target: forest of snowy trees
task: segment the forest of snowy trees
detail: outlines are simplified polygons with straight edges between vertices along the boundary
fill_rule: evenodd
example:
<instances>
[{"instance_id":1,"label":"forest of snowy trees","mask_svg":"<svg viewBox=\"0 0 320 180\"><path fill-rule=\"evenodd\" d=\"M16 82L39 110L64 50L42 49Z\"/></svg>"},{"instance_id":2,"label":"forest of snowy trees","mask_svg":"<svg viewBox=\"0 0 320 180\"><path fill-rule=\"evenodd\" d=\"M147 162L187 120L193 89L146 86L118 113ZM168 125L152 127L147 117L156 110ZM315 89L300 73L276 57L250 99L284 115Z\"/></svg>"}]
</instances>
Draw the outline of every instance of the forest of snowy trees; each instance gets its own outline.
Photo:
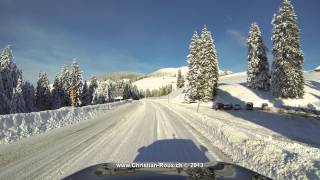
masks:
<instances>
[{"instance_id":1,"label":"forest of snowy trees","mask_svg":"<svg viewBox=\"0 0 320 180\"><path fill-rule=\"evenodd\" d=\"M138 90L137 86L133 86L130 82L126 82L122 80L114 81L102 81L98 82L96 78L92 77L88 82L83 79L79 64L74 60L69 71L67 66L63 64L60 75L55 76L52 86L49 81L47 73L43 72L39 73L39 77L37 81L36 87L27 81L23 79L22 72L17 66L14 61L13 55L9 45L4 48L4 49L1 55L0 64L0 114L21 113L56 109L67 106L84 106L94 104L100 104L108 102L112 102L118 99L139 99L144 97L144 92Z\"/></svg>"}]
</instances>

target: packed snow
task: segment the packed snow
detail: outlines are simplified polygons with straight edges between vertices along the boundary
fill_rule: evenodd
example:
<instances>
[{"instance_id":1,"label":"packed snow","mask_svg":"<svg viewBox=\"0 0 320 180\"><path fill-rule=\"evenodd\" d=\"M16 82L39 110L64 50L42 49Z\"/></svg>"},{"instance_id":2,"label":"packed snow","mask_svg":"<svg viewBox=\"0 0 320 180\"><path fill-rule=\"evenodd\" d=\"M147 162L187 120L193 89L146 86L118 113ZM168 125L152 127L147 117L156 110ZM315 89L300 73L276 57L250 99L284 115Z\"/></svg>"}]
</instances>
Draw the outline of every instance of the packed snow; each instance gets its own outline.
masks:
<instances>
[{"instance_id":1,"label":"packed snow","mask_svg":"<svg viewBox=\"0 0 320 180\"><path fill-rule=\"evenodd\" d=\"M62 127L80 122L85 120L92 119L100 113L110 109L114 108L127 102L126 100L121 102L117 102L105 104L93 105L82 107L65 107L55 110L27 113L23 113L4 115L0 115L0 144L4 144L11 143L26 137L33 136L37 134L44 133L53 129Z\"/></svg>"}]
</instances>

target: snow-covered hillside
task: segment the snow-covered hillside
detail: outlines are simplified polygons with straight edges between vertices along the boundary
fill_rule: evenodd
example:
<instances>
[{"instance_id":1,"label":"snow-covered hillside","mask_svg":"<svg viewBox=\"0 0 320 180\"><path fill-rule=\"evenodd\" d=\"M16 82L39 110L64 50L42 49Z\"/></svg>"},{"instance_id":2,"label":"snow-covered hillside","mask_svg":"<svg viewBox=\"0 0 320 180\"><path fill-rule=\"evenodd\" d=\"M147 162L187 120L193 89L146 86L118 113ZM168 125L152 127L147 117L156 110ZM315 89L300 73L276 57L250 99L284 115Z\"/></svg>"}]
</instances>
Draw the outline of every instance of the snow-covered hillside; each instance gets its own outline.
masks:
<instances>
[{"instance_id":1,"label":"snow-covered hillside","mask_svg":"<svg viewBox=\"0 0 320 180\"><path fill-rule=\"evenodd\" d=\"M255 107L261 107L261 103L267 103L271 106L278 107L285 105L287 106L300 107L308 107L312 106L320 110L320 72L308 71L304 73L306 82L305 87L305 95L303 99L277 99L273 97L269 91L260 91L251 89L246 86L246 72L235 73L221 77L219 84L219 90L217 100L225 103L242 104L246 102L253 102ZM183 101L184 94L181 94L175 99L179 101ZM207 105L211 107L211 103Z\"/></svg>"},{"instance_id":2,"label":"snow-covered hillside","mask_svg":"<svg viewBox=\"0 0 320 180\"><path fill-rule=\"evenodd\" d=\"M154 89L158 89L161 87L163 87L170 84L174 87L172 88L176 88L177 74L179 69L180 71L181 69L181 73L185 78L186 76L188 71L188 67L186 66L181 66L183 67L171 68L166 68L160 69L156 71L151 73L145 78L139 80L133 83L135 86L136 84L138 88L142 90L150 89L150 90ZM227 71L219 70L220 77L228 74L232 74L232 72L231 71Z\"/></svg>"},{"instance_id":3,"label":"snow-covered hillside","mask_svg":"<svg viewBox=\"0 0 320 180\"><path fill-rule=\"evenodd\" d=\"M186 66L180 66L182 67L172 68L163 68L149 74L148 76L151 77L157 77L161 76L159 77L168 76L176 76L178 72L178 70L181 70L181 74L184 76L186 76L188 71L188 67ZM219 74L222 76L223 75L232 74L232 71L227 71L219 70Z\"/></svg>"}]
</instances>

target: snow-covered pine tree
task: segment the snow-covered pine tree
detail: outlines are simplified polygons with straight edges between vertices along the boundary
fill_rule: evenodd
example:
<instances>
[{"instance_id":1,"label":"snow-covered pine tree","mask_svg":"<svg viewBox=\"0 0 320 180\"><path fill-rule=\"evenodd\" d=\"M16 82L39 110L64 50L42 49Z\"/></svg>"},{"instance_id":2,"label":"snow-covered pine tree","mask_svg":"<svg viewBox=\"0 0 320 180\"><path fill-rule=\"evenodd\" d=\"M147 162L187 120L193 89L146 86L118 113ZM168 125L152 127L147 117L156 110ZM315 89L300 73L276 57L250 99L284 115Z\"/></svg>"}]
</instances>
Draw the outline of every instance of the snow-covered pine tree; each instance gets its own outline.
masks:
<instances>
[{"instance_id":1,"label":"snow-covered pine tree","mask_svg":"<svg viewBox=\"0 0 320 180\"><path fill-rule=\"evenodd\" d=\"M98 86L97 80L96 77L92 76L94 77L91 77L90 82L88 93L88 102L94 104L93 102L93 98L95 91Z\"/></svg>"},{"instance_id":2,"label":"snow-covered pine tree","mask_svg":"<svg viewBox=\"0 0 320 180\"><path fill-rule=\"evenodd\" d=\"M1 73L0 74L0 103L1 101L0 106L0 114L6 114L10 113L10 108L9 110L10 104L10 103L5 93L3 85Z\"/></svg>"},{"instance_id":3,"label":"snow-covered pine tree","mask_svg":"<svg viewBox=\"0 0 320 180\"><path fill-rule=\"evenodd\" d=\"M62 90L62 106L69 106L71 105L70 100L70 74L68 69L66 65L63 65L61 69L60 77L59 77L63 92Z\"/></svg>"},{"instance_id":4,"label":"snow-covered pine tree","mask_svg":"<svg viewBox=\"0 0 320 180\"><path fill-rule=\"evenodd\" d=\"M304 55L301 49L300 44L300 31L298 27L297 16L291 3L290 0L283 0L280 8L276 16L275 14L272 22L273 28L272 32L273 50L273 60L271 74L271 89L273 96L277 97L286 98L302 98L304 95L304 84L303 67Z\"/></svg>"},{"instance_id":5,"label":"snow-covered pine tree","mask_svg":"<svg viewBox=\"0 0 320 180\"><path fill-rule=\"evenodd\" d=\"M93 104L101 104L105 103L108 99L108 87L109 87L105 81L101 81L103 82L99 82L98 86L95 90L94 96L93 99Z\"/></svg>"},{"instance_id":6,"label":"snow-covered pine tree","mask_svg":"<svg viewBox=\"0 0 320 180\"><path fill-rule=\"evenodd\" d=\"M188 66L188 70L186 79L187 79L186 93L185 98L188 102L190 100L192 101L198 99L197 94L198 94L197 90L198 78L199 72L198 74L200 63L199 65L200 59L199 54L201 49L200 48L200 40L198 35L197 32L194 32L189 47L189 53L187 57Z\"/></svg>"},{"instance_id":7,"label":"snow-covered pine tree","mask_svg":"<svg viewBox=\"0 0 320 180\"><path fill-rule=\"evenodd\" d=\"M46 110L50 110L52 105L51 100L52 102L51 95L49 85L49 81L46 73L39 73L39 78L37 82L36 95L36 105L37 109L41 111Z\"/></svg>"},{"instance_id":8,"label":"snow-covered pine tree","mask_svg":"<svg viewBox=\"0 0 320 180\"><path fill-rule=\"evenodd\" d=\"M26 112L32 112L36 111L36 106L35 108L36 103L35 96L35 90L33 85L27 81L23 81L23 83L22 90L25 103L26 107Z\"/></svg>"},{"instance_id":9,"label":"snow-covered pine tree","mask_svg":"<svg viewBox=\"0 0 320 180\"><path fill-rule=\"evenodd\" d=\"M145 97L151 97L152 96L151 92L149 88L147 88L145 93Z\"/></svg>"},{"instance_id":10,"label":"snow-covered pine tree","mask_svg":"<svg viewBox=\"0 0 320 180\"><path fill-rule=\"evenodd\" d=\"M81 94L82 81L81 72L79 66L79 65L74 59L71 69L72 69L71 72L70 90L70 94L71 104L73 106L80 106L81 104L80 100Z\"/></svg>"},{"instance_id":11,"label":"snow-covered pine tree","mask_svg":"<svg viewBox=\"0 0 320 180\"><path fill-rule=\"evenodd\" d=\"M84 81L81 92L81 106L85 106L90 104L91 101L88 99L90 98L89 95L89 90L88 86L87 81Z\"/></svg>"},{"instance_id":12,"label":"snow-covered pine tree","mask_svg":"<svg viewBox=\"0 0 320 180\"><path fill-rule=\"evenodd\" d=\"M58 76L55 76L54 82L52 86L52 92L51 90L52 98L52 108L54 109L58 109L63 106L64 90L63 91L62 85Z\"/></svg>"},{"instance_id":13,"label":"snow-covered pine tree","mask_svg":"<svg viewBox=\"0 0 320 180\"><path fill-rule=\"evenodd\" d=\"M14 89L13 90L13 94L10 105L10 113L14 114L15 113L22 113L26 112L26 107L23 95L23 89L22 91L23 82L21 78L19 78L17 84L16 88Z\"/></svg>"},{"instance_id":14,"label":"snow-covered pine tree","mask_svg":"<svg viewBox=\"0 0 320 180\"><path fill-rule=\"evenodd\" d=\"M123 99L129 99L133 97L132 90L132 84L130 83L126 83L124 86L123 95Z\"/></svg>"},{"instance_id":15,"label":"snow-covered pine tree","mask_svg":"<svg viewBox=\"0 0 320 180\"><path fill-rule=\"evenodd\" d=\"M131 90L132 98L132 99L137 100L141 99L142 98L142 94L140 94L140 92L137 86L135 85L134 84Z\"/></svg>"},{"instance_id":16,"label":"snow-covered pine tree","mask_svg":"<svg viewBox=\"0 0 320 180\"><path fill-rule=\"evenodd\" d=\"M21 71L19 70L14 62L14 57L13 57L10 45L7 45L4 49L1 55L0 60L0 72L2 76L2 80L3 84L4 92L6 96L9 100L11 100L13 92L13 89L17 86L18 78L21 77Z\"/></svg>"},{"instance_id":17,"label":"snow-covered pine tree","mask_svg":"<svg viewBox=\"0 0 320 180\"><path fill-rule=\"evenodd\" d=\"M218 59L213 38L211 32L209 31L208 30L206 26L204 26L201 36L201 42L200 61L200 65L198 73L198 82L197 84L199 92L199 100L206 102L212 100L213 96L216 95L217 91L218 82L219 74Z\"/></svg>"},{"instance_id":18,"label":"snow-covered pine tree","mask_svg":"<svg viewBox=\"0 0 320 180\"><path fill-rule=\"evenodd\" d=\"M177 88L182 88L184 85L184 78L181 73L181 72L180 68L178 71L177 80Z\"/></svg>"},{"instance_id":19,"label":"snow-covered pine tree","mask_svg":"<svg viewBox=\"0 0 320 180\"><path fill-rule=\"evenodd\" d=\"M247 42L248 48L248 59L247 80L247 86L254 89L267 90L269 90L270 86L270 80L269 65L267 55L267 48L265 47L260 29L256 22L251 25Z\"/></svg>"}]
</instances>

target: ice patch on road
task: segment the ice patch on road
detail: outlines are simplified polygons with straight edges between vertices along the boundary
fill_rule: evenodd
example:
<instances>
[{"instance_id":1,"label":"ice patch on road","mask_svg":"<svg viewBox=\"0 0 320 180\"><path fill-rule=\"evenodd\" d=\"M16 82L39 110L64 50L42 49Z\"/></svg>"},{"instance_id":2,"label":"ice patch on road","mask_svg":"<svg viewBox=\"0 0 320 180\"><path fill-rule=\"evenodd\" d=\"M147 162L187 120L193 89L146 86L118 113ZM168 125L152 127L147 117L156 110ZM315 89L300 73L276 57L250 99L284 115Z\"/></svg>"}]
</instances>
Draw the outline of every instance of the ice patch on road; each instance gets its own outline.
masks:
<instances>
[{"instance_id":1,"label":"ice patch on road","mask_svg":"<svg viewBox=\"0 0 320 180\"><path fill-rule=\"evenodd\" d=\"M117 102L105 104L85 106L86 107L65 107L55 110L28 113L24 113L5 115L0 115L0 144L7 144L12 143L23 138L32 136L49 131L56 128L63 127L68 125L77 123L84 120L91 119L100 113L126 103L126 100L121 102Z\"/></svg>"}]
</instances>

